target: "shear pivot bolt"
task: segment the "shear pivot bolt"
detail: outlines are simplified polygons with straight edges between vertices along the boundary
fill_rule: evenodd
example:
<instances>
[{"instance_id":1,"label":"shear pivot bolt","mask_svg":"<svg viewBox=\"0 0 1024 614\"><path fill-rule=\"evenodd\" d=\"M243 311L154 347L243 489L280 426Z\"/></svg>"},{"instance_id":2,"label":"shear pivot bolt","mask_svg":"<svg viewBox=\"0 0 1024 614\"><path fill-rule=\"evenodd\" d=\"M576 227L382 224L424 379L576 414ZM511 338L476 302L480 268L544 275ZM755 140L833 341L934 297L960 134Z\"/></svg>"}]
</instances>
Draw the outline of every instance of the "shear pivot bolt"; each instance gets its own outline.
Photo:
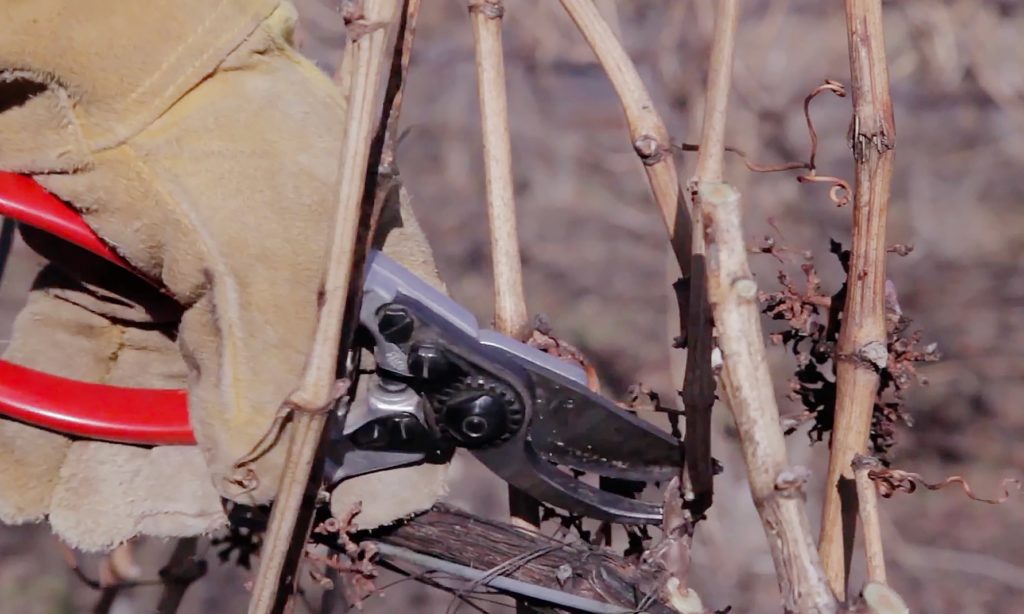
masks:
<instances>
[{"instance_id":1,"label":"shear pivot bolt","mask_svg":"<svg viewBox=\"0 0 1024 614\"><path fill-rule=\"evenodd\" d=\"M447 406L444 411L443 421L453 436L464 445L484 445L496 440L506 433L506 414L508 407L506 400L495 394L477 393L462 398Z\"/></svg>"},{"instance_id":2,"label":"shear pivot bolt","mask_svg":"<svg viewBox=\"0 0 1024 614\"><path fill-rule=\"evenodd\" d=\"M470 437L481 437L487 433L489 425L486 419L478 416L469 416L463 420L462 427L462 431Z\"/></svg>"},{"instance_id":3,"label":"shear pivot bolt","mask_svg":"<svg viewBox=\"0 0 1024 614\"><path fill-rule=\"evenodd\" d=\"M475 375L461 379L434 398L438 424L461 446L469 448L480 448L512 438L524 424L525 411L517 393L508 385L491 376Z\"/></svg>"},{"instance_id":4,"label":"shear pivot bolt","mask_svg":"<svg viewBox=\"0 0 1024 614\"><path fill-rule=\"evenodd\" d=\"M415 323L409 311L403 306L392 303L386 305L378 311L377 318L379 331L386 341L397 344L405 343L410 339L415 327Z\"/></svg>"}]
</instances>

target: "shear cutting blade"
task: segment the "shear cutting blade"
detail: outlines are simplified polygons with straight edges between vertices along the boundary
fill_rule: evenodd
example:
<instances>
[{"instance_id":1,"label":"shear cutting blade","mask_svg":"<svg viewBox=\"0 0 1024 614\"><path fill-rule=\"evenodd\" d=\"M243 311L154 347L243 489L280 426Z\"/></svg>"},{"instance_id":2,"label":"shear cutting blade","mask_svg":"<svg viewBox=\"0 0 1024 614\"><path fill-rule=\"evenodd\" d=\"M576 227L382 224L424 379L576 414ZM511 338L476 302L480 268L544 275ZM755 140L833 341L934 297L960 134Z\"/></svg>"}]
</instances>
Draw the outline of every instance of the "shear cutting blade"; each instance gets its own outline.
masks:
<instances>
[{"instance_id":1,"label":"shear cutting blade","mask_svg":"<svg viewBox=\"0 0 1024 614\"><path fill-rule=\"evenodd\" d=\"M539 456L526 441L520 437L508 443L494 448L474 451L475 456L502 479L542 501L575 513L602 520L626 524L653 524L661 521L663 511L660 505L632 499L600 490L562 471Z\"/></svg>"},{"instance_id":2,"label":"shear cutting blade","mask_svg":"<svg viewBox=\"0 0 1024 614\"><path fill-rule=\"evenodd\" d=\"M538 399L534 404L534 413L529 435L532 445L542 457L549 461L611 477L649 481L669 479L679 471L683 456L681 443L655 426L617 406L609 400L558 374L531 368Z\"/></svg>"},{"instance_id":3,"label":"shear cutting blade","mask_svg":"<svg viewBox=\"0 0 1024 614\"><path fill-rule=\"evenodd\" d=\"M607 398L588 389L584 372L577 366L491 331L479 331L480 346L492 362L515 363L514 376L522 389L530 391L532 415L529 437L533 447L541 457L551 462L610 477L646 481L669 479L678 472L683 456L681 443L664 431L619 407Z\"/></svg>"},{"instance_id":4,"label":"shear cutting blade","mask_svg":"<svg viewBox=\"0 0 1024 614\"><path fill-rule=\"evenodd\" d=\"M640 481L666 480L677 474L684 458L682 445L668 434L617 406L609 400L589 390L575 373L540 353L532 354L532 348L486 335L484 347L492 365L515 363L504 375L515 379L522 393L529 396L530 416L529 427L509 441L492 448L473 451L474 455L505 481L543 501L579 514L626 524L645 524L659 522L663 511L660 506L603 491L575 478L554 465L561 465L605 476Z\"/></svg>"}]
</instances>

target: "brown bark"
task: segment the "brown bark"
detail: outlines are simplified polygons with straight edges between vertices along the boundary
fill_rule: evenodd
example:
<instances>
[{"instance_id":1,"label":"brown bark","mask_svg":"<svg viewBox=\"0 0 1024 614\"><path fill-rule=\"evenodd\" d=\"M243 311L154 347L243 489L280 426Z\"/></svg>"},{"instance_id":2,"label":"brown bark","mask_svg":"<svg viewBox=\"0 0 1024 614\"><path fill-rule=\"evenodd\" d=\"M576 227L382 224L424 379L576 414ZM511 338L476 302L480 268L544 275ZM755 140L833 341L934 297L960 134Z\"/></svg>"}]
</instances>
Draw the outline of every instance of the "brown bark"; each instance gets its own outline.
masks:
<instances>
[{"instance_id":1,"label":"brown bark","mask_svg":"<svg viewBox=\"0 0 1024 614\"><path fill-rule=\"evenodd\" d=\"M775 397L766 358L757 297L757 286L750 272L740 213L740 195L732 186L722 183L699 183L696 188L706 231L709 293L724 362L722 384L738 430L753 499L767 537L785 609L796 612L836 612L837 605L824 577L805 511L803 489L807 470L789 465Z\"/></svg>"},{"instance_id":2,"label":"brown bark","mask_svg":"<svg viewBox=\"0 0 1024 614\"><path fill-rule=\"evenodd\" d=\"M491 243L495 298L495 326L498 331L524 341L530 334L530 326L523 285L514 193L504 60L501 28L505 8L502 0L470 0L469 10L474 36L483 147L486 197ZM514 522L527 529L540 526L540 502L511 485L508 489L510 515ZM520 601L516 606L519 612L531 611Z\"/></svg>"},{"instance_id":3,"label":"brown bark","mask_svg":"<svg viewBox=\"0 0 1024 614\"><path fill-rule=\"evenodd\" d=\"M846 10L854 113L852 141L856 180L853 213L853 242L848 270L846 296L837 348L837 396L819 550L833 591L841 598L845 595L857 509L851 464L856 453L865 453L879 382L879 374L887 361L884 309L885 260L886 253L885 234L894 156L895 130L883 36L881 0L846 0Z\"/></svg>"},{"instance_id":4,"label":"brown bark","mask_svg":"<svg viewBox=\"0 0 1024 614\"><path fill-rule=\"evenodd\" d=\"M707 293L707 283L705 233L696 186L703 182L722 182L726 121L734 58L738 8L737 0L723 0L717 5L714 34L709 62L701 140L695 173L690 182L692 221L692 248L689 295L686 304L688 309L687 328L687 357L683 391L683 398L686 411L686 461L687 475L694 502L692 509L694 515L702 514L713 502L713 471L711 451L711 415L715 397L715 385L711 362L713 343L713 324Z\"/></svg>"},{"instance_id":5,"label":"brown bark","mask_svg":"<svg viewBox=\"0 0 1024 614\"><path fill-rule=\"evenodd\" d=\"M501 31L504 6L502 0L473 0L468 4L474 34L483 144L486 200L488 209L495 288L495 329L523 341L529 336L530 328L522 279L522 269L516 219L506 87Z\"/></svg>"},{"instance_id":6,"label":"brown bark","mask_svg":"<svg viewBox=\"0 0 1024 614\"><path fill-rule=\"evenodd\" d=\"M438 505L431 511L415 517L398 527L376 535L372 539L478 569L493 569L527 553L538 553L521 565L509 566L506 576L541 586L570 593L598 601L634 608L658 586L658 575L632 565L617 554L578 542L564 544L552 538L489 519L477 517L452 507ZM654 614L667 614L674 611L657 598L642 610Z\"/></svg>"},{"instance_id":7,"label":"brown bark","mask_svg":"<svg viewBox=\"0 0 1024 614\"><path fill-rule=\"evenodd\" d=\"M700 310L708 301L696 279L697 268L706 264L706 282L724 364L722 379L725 395L738 427L754 503L763 521L786 611L831 612L838 607L824 580L804 509L803 470L789 467L773 387L768 373L755 284L750 272L743 235L739 192L722 182L726 119L732 71L738 8L736 0L719 2L712 48L701 142L695 175L690 184L693 218L694 290L690 298L690 318L701 317ZM713 388L705 390L690 391L686 422L689 430L691 410L710 413L712 398L700 398L700 393L713 396ZM710 338L705 346L698 346L705 354L698 358L710 362ZM687 375L692 382L690 367L695 356L688 356ZM697 368L710 369L710 365L698 364ZM701 343L700 336L690 341Z\"/></svg>"},{"instance_id":8,"label":"brown bark","mask_svg":"<svg viewBox=\"0 0 1024 614\"><path fill-rule=\"evenodd\" d=\"M887 584L887 578L878 507L877 487L869 474L870 470L881 465L876 458L857 455L853 462L858 500L859 517L864 531L864 542L868 581L883 584Z\"/></svg>"}]
</instances>

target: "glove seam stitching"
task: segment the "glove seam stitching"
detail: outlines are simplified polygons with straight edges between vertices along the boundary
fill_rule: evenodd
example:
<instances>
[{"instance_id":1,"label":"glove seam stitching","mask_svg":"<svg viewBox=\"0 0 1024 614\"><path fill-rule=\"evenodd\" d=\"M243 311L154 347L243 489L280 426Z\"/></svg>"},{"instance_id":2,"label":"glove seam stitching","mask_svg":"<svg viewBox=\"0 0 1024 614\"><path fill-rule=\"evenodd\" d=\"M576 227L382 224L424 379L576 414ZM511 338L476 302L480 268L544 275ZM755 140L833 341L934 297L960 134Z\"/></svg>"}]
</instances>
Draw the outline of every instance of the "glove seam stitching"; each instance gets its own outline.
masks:
<instances>
[{"instance_id":1,"label":"glove seam stitching","mask_svg":"<svg viewBox=\"0 0 1024 614\"><path fill-rule=\"evenodd\" d=\"M99 138L89 143L94 154L120 146L143 131L168 111L178 102L216 72L224 60L245 43L270 15L262 16L253 26L246 22L217 39L217 43L208 45L206 51L187 66L180 76L153 97L163 107L150 120L141 119L138 123L143 125L134 125L121 130L114 130L105 138ZM191 37L176 48L156 71L127 97L124 108L145 94L150 87L179 59L183 51L209 29L220 12L228 5L229 0L222 0ZM232 39L238 39L211 69L198 77L193 85L187 88L171 100L164 100L168 95L176 90L182 82L191 77L196 67L200 66L214 53L222 50L224 43Z\"/></svg>"}]
</instances>

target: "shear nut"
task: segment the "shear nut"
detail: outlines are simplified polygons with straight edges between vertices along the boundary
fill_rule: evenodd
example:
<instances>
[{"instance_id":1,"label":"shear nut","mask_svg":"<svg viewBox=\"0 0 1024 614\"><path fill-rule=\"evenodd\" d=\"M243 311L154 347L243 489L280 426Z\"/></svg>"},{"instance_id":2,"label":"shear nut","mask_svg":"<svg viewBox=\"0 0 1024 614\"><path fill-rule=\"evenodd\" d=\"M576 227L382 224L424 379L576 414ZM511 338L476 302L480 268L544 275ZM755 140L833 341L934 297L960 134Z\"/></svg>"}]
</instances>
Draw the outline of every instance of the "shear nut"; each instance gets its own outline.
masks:
<instances>
[{"instance_id":1,"label":"shear nut","mask_svg":"<svg viewBox=\"0 0 1024 614\"><path fill-rule=\"evenodd\" d=\"M425 381L444 379L449 373L451 366L449 359L445 355L443 349L436 343L414 343L410 351L408 362L408 366L410 374Z\"/></svg>"},{"instance_id":2,"label":"shear nut","mask_svg":"<svg viewBox=\"0 0 1024 614\"><path fill-rule=\"evenodd\" d=\"M450 435L462 445L468 448L480 448L508 438L522 427L523 414L516 393L503 384L488 377L474 376L461 381L446 392L440 399L439 421Z\"/></svg>"}]
</instances>

